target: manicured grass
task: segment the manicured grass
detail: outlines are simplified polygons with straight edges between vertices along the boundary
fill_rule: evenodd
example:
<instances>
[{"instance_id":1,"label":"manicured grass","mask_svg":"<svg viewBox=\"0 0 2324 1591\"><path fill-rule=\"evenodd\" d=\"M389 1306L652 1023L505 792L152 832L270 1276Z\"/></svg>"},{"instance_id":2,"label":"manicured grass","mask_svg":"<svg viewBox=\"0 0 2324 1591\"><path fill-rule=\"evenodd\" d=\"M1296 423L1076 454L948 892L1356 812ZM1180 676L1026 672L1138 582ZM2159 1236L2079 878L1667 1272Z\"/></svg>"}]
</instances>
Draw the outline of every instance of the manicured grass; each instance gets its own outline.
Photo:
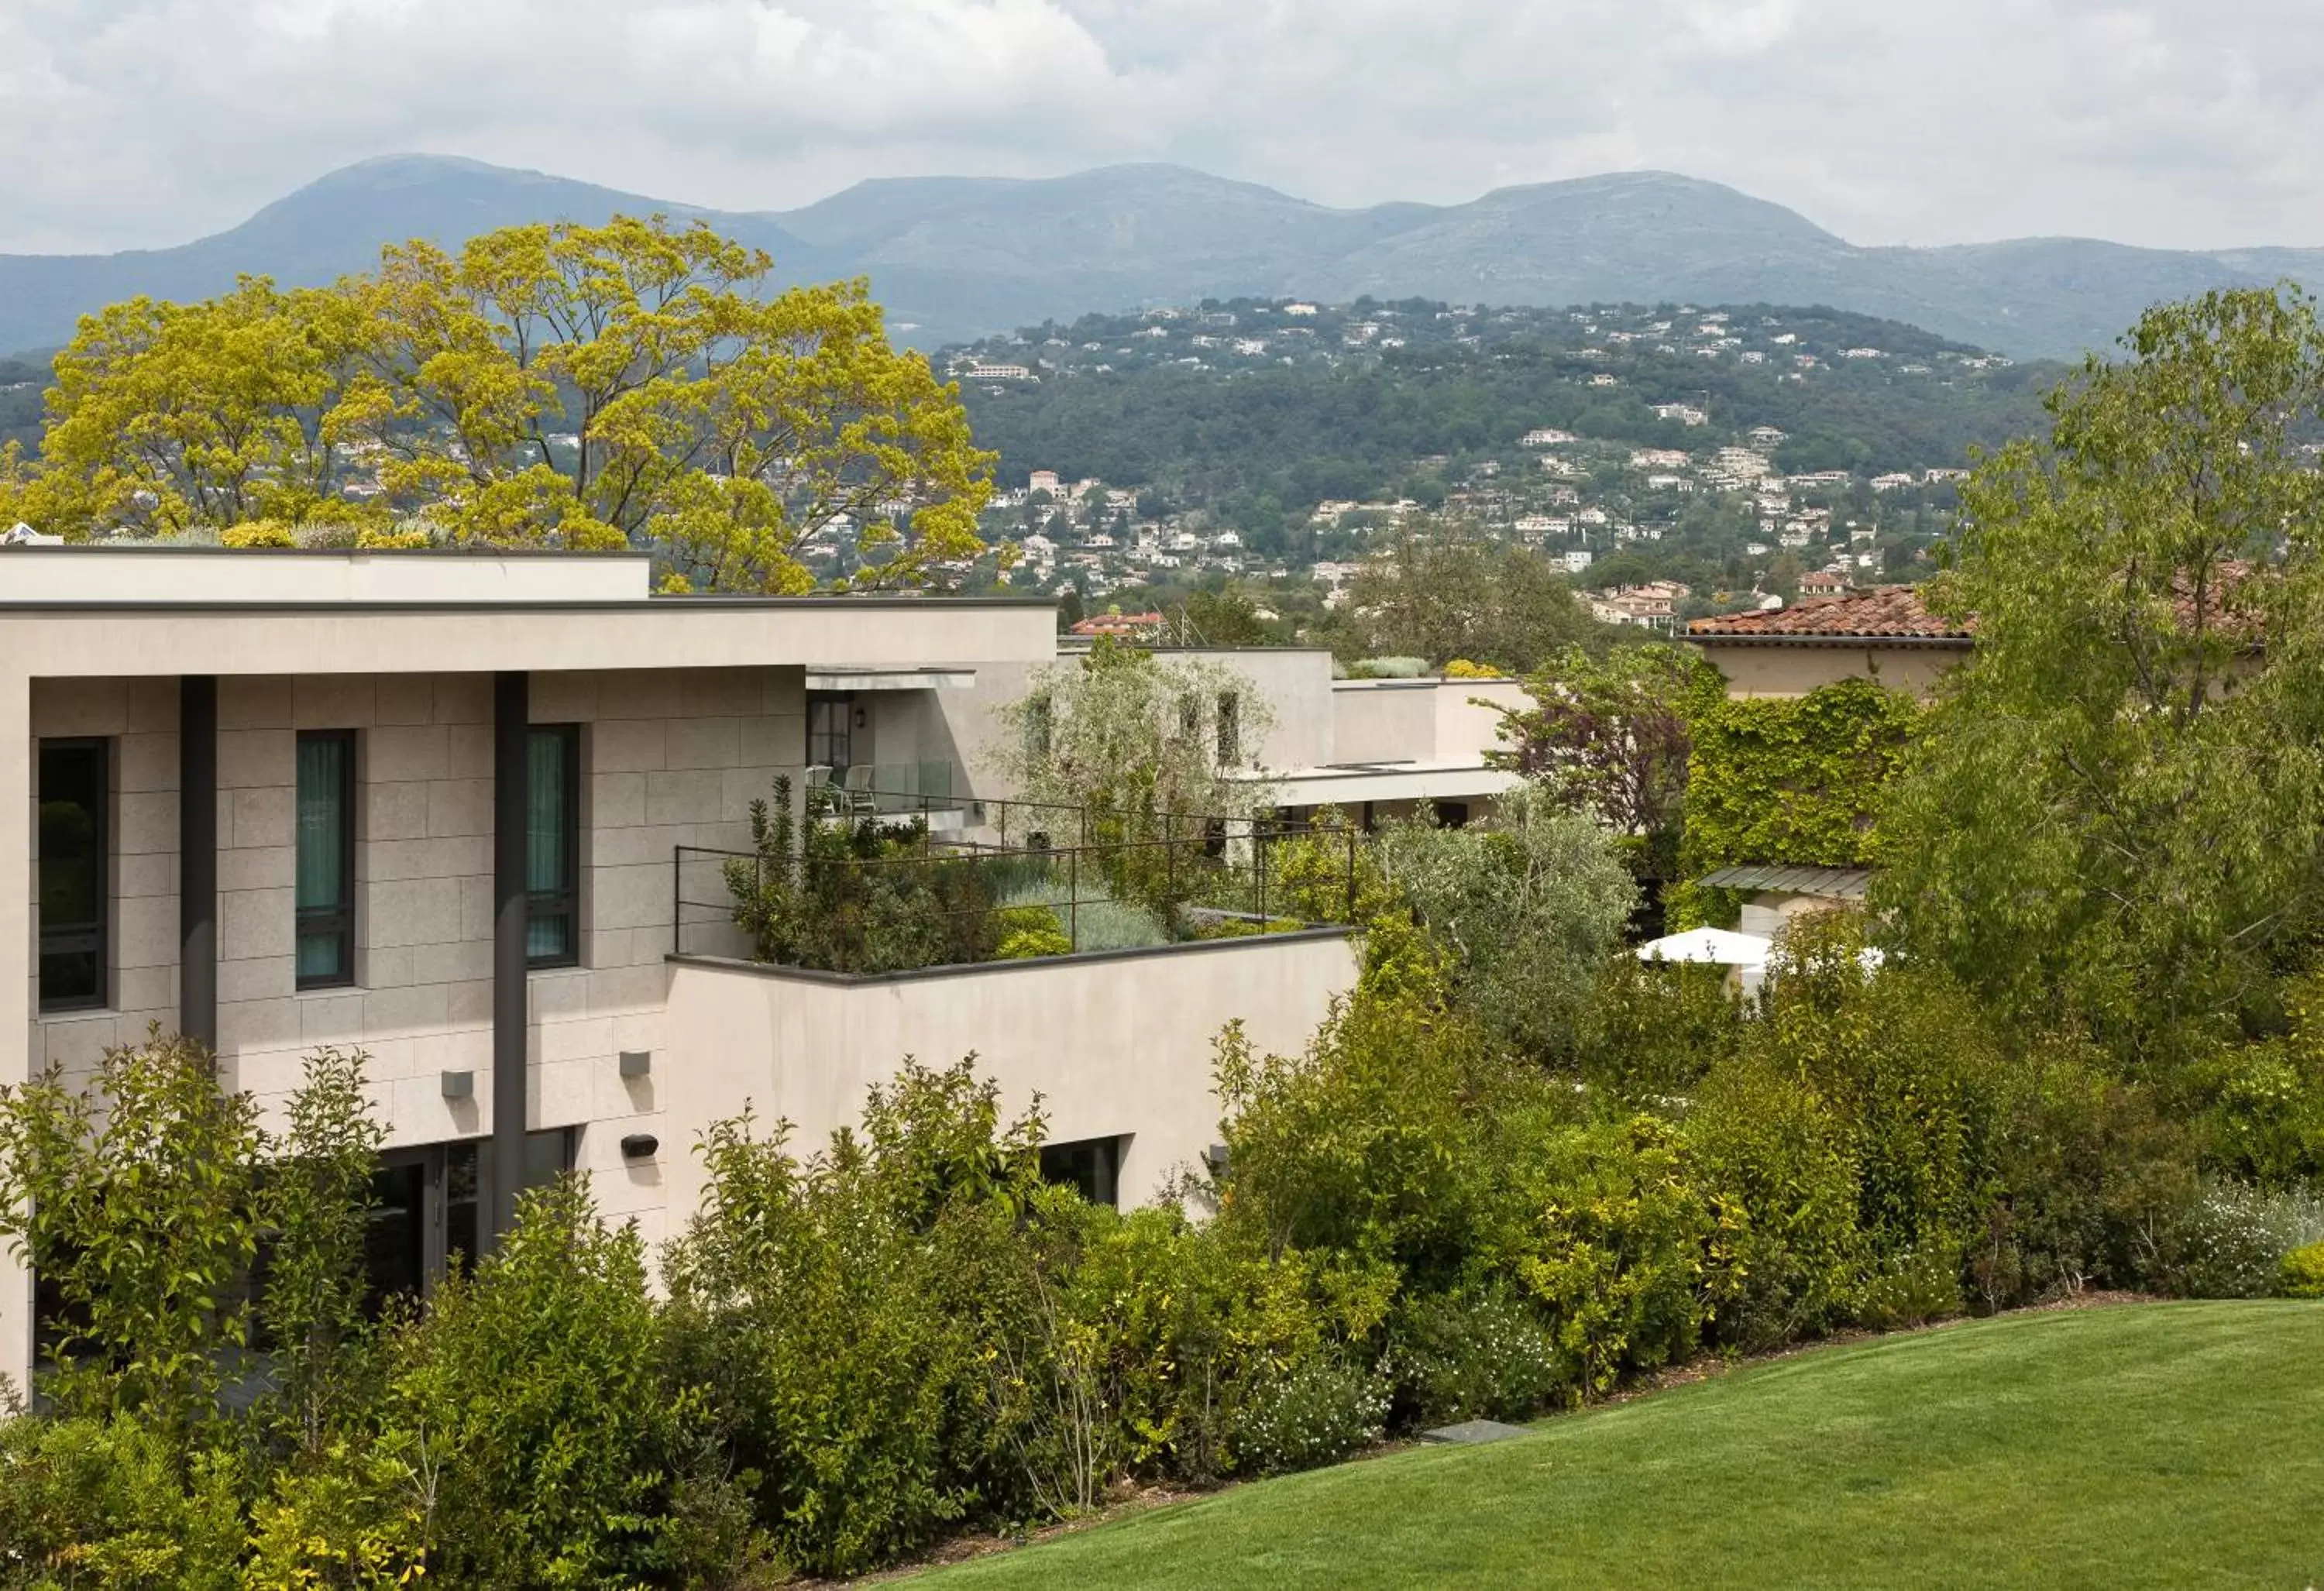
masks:
<instances>
[{"instance_id":1,"label":"manicured grass","mask_svg":"<svg viewBox=\"0 0 2324 1591\"><path fill-rule=\"evenodd\" d=\"M2007 1317L1810 1352L1601 1410L1547 1421L1524 1437L1475 1448L1427 1448L1240 1488L936 1573L945 1591L988 1588L1495 1586L2305 1586L2324 1583L2324 1303L2257 1302L2134 1305Z\"/></svg>"}]
</instances>

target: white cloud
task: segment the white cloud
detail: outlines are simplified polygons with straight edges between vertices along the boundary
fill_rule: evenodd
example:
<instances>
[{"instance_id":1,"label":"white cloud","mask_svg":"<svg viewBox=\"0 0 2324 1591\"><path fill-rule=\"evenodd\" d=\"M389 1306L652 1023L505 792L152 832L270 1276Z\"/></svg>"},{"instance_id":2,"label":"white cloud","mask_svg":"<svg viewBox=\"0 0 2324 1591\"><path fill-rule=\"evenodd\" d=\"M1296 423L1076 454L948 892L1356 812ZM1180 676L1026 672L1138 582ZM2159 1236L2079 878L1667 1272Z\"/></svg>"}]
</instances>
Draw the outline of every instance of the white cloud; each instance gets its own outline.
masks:
<instances>
[{"instance_id":1,"label":"white cloud","mask_svg":"<svg viewBox=\"0 0 2324 1591\"><path fill-rule=\"evenodd\" d=\"M798 204L863 176L934 172L1041 174L1118 160L1172 159L1337 204L1464 199L1489 187L1651 165L1732 183L1860 242L1957 241L2033 233L2080 233L2163 245L2324 242L2324 174L2302 155L2324 143L2324 10L2309 0L4 0L0 31L0 249L110 248L172 243L223 225L331 167L371 154L418 148L540 168L673 199L752 209Z\"/></svg>"}]
</instances>

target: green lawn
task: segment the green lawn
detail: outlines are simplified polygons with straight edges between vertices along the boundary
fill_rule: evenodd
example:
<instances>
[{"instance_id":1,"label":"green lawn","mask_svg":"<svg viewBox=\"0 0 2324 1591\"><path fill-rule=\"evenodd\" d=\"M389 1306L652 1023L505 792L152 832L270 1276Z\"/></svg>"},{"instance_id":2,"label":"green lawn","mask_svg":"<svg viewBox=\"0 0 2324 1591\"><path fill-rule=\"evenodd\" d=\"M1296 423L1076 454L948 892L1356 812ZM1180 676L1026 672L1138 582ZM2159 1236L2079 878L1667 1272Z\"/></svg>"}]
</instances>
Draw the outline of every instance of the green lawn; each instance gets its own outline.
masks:
<instances>
[{"instance_id":1,"label":"green lawn","mask_svg":"<svg viewBox=\"0 0 2324 1591\"><path fill-rule=\"evenodd\" d=\"M2324 1585L2324 1304L2264 1301L2128 1306L2009 1317L1807 1353L1610 1408L1547 1421L1524 1437L1475 1448L1429 1448L1247 1486L936 1573L945 1591L998 1587L1326 1587L1476 1586L1895 1586Z\"/></svg>"}]
</instances>

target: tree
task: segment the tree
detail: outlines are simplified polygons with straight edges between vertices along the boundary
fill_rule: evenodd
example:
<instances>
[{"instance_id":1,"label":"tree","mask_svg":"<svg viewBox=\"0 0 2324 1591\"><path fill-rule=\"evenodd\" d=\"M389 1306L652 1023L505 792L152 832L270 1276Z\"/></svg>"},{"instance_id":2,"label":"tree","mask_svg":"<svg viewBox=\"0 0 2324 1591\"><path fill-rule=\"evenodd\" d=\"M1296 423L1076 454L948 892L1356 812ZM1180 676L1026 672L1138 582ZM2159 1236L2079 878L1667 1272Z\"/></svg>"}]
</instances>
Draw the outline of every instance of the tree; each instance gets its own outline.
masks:
<instances>
[{"instance_id":1,"label":"tree","mask_svg":"<svg viewBox=\"0 0 2324 1591\"><path fill-rule=\"evenodd\" d=\"M1563 648L1593 639L1600 629L1573 597L1563 575L1542 556L1523 547L1490 542L1471 531L1443 524L1406 525L1386 549L1368 559L1353 578L1330 637L1333 650L1347 660L1376 656L1418 656L1438 665L1462 657L1516 673L1530 672Z\"/></svg>"},{"instance_id":2,"label":"tree","mask_svg":"<svg viewBox=\"0 0 2324 1591\"><path fill-rule=\"evenodd\" d=\"M1188 594L1182 610L1183 621L1204 645L1222 648L1266 646L1275 638L1249 594L1239 587L1228 586L1213 591L1197 591Z\"/></svg>"},{"instance_id":3,"label":"tree","mask_svg":"<svg viewBox=\"0 0 2324 1591\"><path fill-rule=\"evenodd\" d=\"M1524 774L1559 808L1591 816L1618 836L1635 873L1647 878L1674 878L1692 745L1688 714L1702 699L1717 697L1724 689L1715 669L1698 653L1672 644L1615 647L1600 660L1579 647L1567 648L1526 684L1531 705L1504 710L1498 733L1504 746L1488 753L1489 763Z\"/></svg>"},{"instance_id":4,"label":"tree","mask_svg":"<svg viewBox=\"0 0 2324 1591\"><path fill-rule=\"evenodd\" d=\"M1387 882L1402 896L1445 956L1462 1001L1487 1030L1519 1053L1541 1061L1563 1058L1601 965L1617 944L1638 898L1637 887L1605 834L1589 819L1558 809L1538 792L1520 790L1503 796L1490 822L1452 830L1419 823L1392 824L1380 833L1378 854Z\"/></svg>"},{"instance_id":5,"label":"tree","mask_svg":"<svg viewBox=\"0 0 2324 1591\"><path fill-rule=\"evenodd\" d=\"M2150 310L2126 338L2124 359L2089 362L2079 382L2051 396L2052 435L2012 445L1981 464L1967 489L1959 559L1931 593L1937 611L1976 624L1975 658L1950 677L1877 828L1882 903L1904 940L2021 1018L2076 1014L2130 1062L2167 1066L2237 1025L2269 1021L2276 975L2324 929L2324 571L2317 515L2324 483L2300 444L2324 418L2324 336L2309 298L2286 290L2220 292Z\"/></svg>"},{"instance_id":6,"label":"tree","mask_svg":"<svg viewBox=\"0 0 2324 1591\"><path fill-rule=\"evenodd\" d=\"M134 300L88 318L60 358L42 462L4 492L58 533L80 538L115 524L153 534L274 520L356 538L403 525L456 543L506 547L659 547L670 588L798 593L814 584L802 556L811 543L852 533L862 585L918 580L932 564L974 557L992 457L973 448L958 396L917 354L892 349L862 280L761 293L771 261L696 224L619 217L598 228L564 223L502 228L451 253L422 241L387 249L375 274L287 294L254 277L221 299L187 307Z\"/></svg>"},{"instance_id":7,"label":"tree","mask_svg":"<svg viewBox=\"0 0 2324 1591\"><path fill-rule=\"evenodd\" d=\"M1274 718L1270 706L1249 678L1207 660L1167 659L1102 636L1085 658L1035 670L1025 695L1001 707L994 760L1024 800L1079 810L1077 818L1062 812L1029 819L1059 843L1139 844L1155 839L1193 841L1210 820L1249 821L1272 806L1273 788L1251 774Z\"/></svg>"}]
</instances>

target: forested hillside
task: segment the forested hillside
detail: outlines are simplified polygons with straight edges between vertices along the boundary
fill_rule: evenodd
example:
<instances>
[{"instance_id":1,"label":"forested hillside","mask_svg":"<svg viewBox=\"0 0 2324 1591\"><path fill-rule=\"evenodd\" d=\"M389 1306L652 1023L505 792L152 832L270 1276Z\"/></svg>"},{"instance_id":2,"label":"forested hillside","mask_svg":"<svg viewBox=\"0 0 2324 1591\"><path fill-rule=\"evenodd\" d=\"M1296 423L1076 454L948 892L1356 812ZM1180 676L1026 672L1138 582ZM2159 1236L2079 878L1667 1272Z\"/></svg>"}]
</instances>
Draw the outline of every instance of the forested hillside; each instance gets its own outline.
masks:
<instances>
[{"instance_id":1,"label":"forested hillside","mask_svg":"<svg viewBox=\"0 0 2324 1591\"><path fill-rule=\"evenodd\" d=\"M1287 313L1284 303L1237 300L1138 317L1093 316L953 351L980 443L1001 452L1001 482L1021 486L1035 468L1157 492L1175 507L1214 507L1241 518L1265 500L1283 512L1398 491L1416 474L1457 480L1472 460L1517 454L1526 433L1552 427L1586 439L1698 452L1741 441L1756 428L1784 431L1774 466L1792 474L1840 469L1864 475L1962 465L1971 450L2037 428L2041 395L2065 374L2057 364L2012 363L1902 324L1821 308L1600 307L1582 311L1462 308L1415 300ZM1022 364L1035 379L974 380L974 371ZM1694 411L1700 424L1667 413L1674 405Z\"/></svg>"}]
</instances>

